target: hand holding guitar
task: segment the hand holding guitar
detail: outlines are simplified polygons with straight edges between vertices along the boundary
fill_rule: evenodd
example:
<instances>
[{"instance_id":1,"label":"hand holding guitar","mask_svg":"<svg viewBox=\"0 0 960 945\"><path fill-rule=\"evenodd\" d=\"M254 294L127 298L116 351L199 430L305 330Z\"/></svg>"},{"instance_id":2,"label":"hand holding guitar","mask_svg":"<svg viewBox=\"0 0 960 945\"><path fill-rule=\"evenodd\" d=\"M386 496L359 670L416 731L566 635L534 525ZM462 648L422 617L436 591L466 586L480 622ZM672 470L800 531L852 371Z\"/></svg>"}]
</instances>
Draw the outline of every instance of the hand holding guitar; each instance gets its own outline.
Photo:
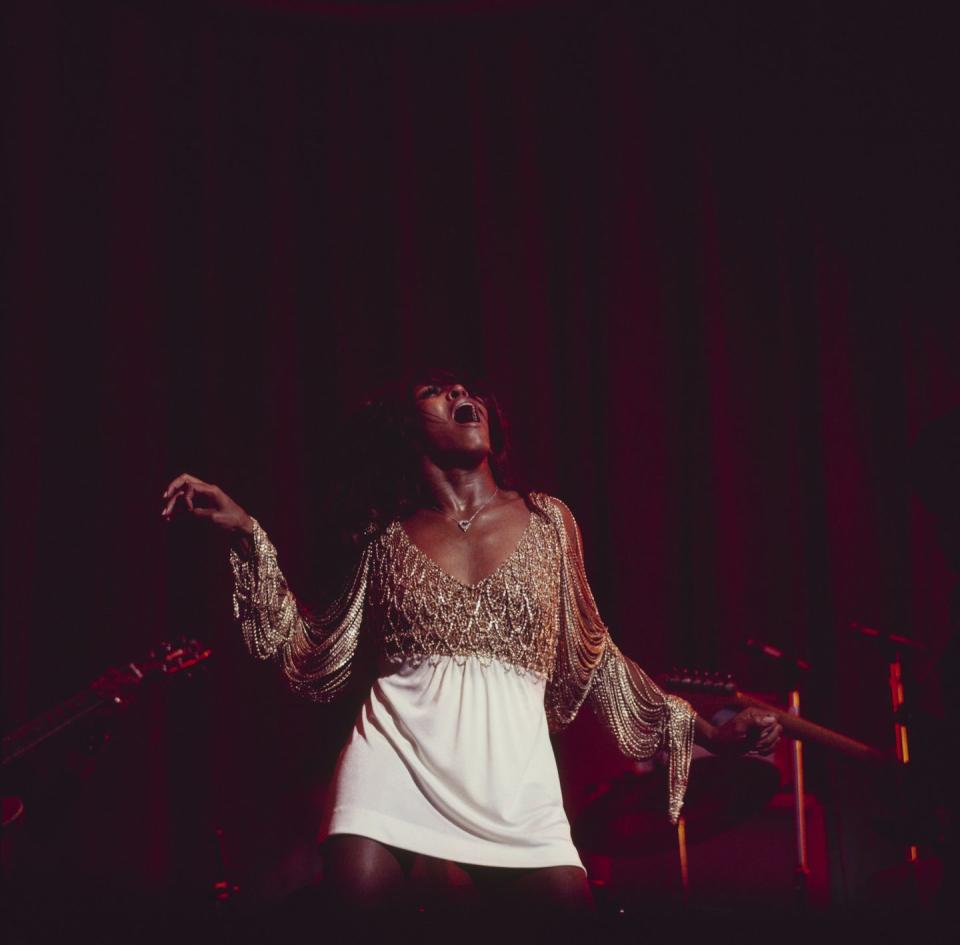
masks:
<instances>
[{"instance_id":1,"label":"hand holding guitar","mask_svg":"<svg viewBox=\"0 0 960 945\"><path fill-rule=\"evenodd\" d=\"M766 755L773 751L781 735L782 727L776 716L762 709L754 707L748 707L718 727L714 727L709 743L710 750L717 754L744 754L748 753Z\"/></svg>"}]
</instances>

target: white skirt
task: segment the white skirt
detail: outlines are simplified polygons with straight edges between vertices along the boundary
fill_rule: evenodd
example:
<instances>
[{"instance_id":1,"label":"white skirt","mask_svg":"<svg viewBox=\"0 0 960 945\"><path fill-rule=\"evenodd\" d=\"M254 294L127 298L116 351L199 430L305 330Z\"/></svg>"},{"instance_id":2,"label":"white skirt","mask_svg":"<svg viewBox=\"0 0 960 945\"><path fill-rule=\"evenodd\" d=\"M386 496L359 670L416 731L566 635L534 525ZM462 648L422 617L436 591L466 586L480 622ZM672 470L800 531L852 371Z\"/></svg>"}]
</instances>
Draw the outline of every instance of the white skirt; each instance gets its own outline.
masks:
<instances>
[{"instance_id":1,"label":"white skirt","mask_svg":"<svg viewBox=\"0 0 960 945\"><path fill-rule=\"evenodd\" d=\"M543 704L545 679L495 661L485 664L474 658L432 657L377 679L357 719L351 737L339 758L319 839L335 834L356 834L413 852L466 864L520 868L568 865L584 868L571 839Z\"/></svg>"}]
</instances>

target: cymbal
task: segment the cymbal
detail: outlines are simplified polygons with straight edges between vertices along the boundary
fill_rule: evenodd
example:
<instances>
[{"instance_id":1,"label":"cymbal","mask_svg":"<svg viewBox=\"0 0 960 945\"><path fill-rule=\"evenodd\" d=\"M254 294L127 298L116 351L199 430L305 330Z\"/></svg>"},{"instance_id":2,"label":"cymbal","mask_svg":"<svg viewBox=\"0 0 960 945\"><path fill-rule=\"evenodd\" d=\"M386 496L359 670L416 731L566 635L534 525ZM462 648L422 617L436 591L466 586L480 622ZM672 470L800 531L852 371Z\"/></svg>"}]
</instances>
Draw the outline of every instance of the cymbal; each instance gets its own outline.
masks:
<instances>
[{"instance_id":1,"label":"cymbal","mask_svg":"<svg viewBox=\"0 0 960 945\"><path fill-rule=\"evenodd\" d=\"M639 856L677 846L676 828L667 819L667 776L662 766L647 773L627 772L597 790L572 825L573 840L582 851L606 855ZM694 759L683 811L688 845L725 831L762 809L780 787L780 771L766 759L747 756L725 758L708 756Z\"/></svg>"}]
</instances>

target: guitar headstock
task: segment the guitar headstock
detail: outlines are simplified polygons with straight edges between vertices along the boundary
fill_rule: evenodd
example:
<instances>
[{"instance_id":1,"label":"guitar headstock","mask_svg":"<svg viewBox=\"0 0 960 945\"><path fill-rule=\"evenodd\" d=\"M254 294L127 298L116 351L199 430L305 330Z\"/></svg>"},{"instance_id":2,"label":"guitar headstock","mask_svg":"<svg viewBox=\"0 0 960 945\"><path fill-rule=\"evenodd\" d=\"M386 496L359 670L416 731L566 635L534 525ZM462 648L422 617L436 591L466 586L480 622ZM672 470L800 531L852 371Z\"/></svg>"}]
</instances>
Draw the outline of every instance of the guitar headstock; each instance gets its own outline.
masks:
<instances>
[{"instance_id":1,"label":"guitar headstock","mask_svg":"<svg viewBox=\"0 0 960 945\"><path fill-rule=\"evenodd\" d=\"M136 666L136 670L145 676L152 673L170 675L190 669L200 664L212 655L211 648L194 639L184 638L174 643L164 642L149 653L146 660L138 664L130 663L131 668Z\"/></svg>"},{"instance_id":2,"label":"guitar headstock","mask_svg":"<svg viewBox=\"0 0 960 945\"><path fill-rule=\"evenodd\" d=\"M92 684L91 688L101 697L115 701L120 692L137 685L152 676L169 676L192 669L202 663L212 655L212 649L196 640L184 638L176 642L163 642L149 652L144 659L121 666L112 668Z\"/></svg>"}]
</instances>

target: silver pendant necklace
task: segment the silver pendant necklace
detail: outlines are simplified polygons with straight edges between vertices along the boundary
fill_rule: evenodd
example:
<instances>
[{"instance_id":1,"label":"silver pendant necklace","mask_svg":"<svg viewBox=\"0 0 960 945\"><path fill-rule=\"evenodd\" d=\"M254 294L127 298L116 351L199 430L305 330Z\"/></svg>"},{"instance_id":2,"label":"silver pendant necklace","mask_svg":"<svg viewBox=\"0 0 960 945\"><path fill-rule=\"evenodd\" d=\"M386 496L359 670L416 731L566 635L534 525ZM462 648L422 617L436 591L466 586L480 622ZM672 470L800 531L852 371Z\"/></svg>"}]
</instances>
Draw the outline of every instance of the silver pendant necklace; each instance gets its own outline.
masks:
<instances>
[{"instance_id":1,"label":"silver pendant necklace","mask_svg":"<svg viewBox=\"0 0 960 945\"><path fill-rule=\"evenodd\" d=\"M468 519L458 519L452 516L440 509L441 514L455 522L461 530L465 533L479 514L497 495L499 491L497 486L494 491L474 512Z\"/></svg>"}]
</instances>

